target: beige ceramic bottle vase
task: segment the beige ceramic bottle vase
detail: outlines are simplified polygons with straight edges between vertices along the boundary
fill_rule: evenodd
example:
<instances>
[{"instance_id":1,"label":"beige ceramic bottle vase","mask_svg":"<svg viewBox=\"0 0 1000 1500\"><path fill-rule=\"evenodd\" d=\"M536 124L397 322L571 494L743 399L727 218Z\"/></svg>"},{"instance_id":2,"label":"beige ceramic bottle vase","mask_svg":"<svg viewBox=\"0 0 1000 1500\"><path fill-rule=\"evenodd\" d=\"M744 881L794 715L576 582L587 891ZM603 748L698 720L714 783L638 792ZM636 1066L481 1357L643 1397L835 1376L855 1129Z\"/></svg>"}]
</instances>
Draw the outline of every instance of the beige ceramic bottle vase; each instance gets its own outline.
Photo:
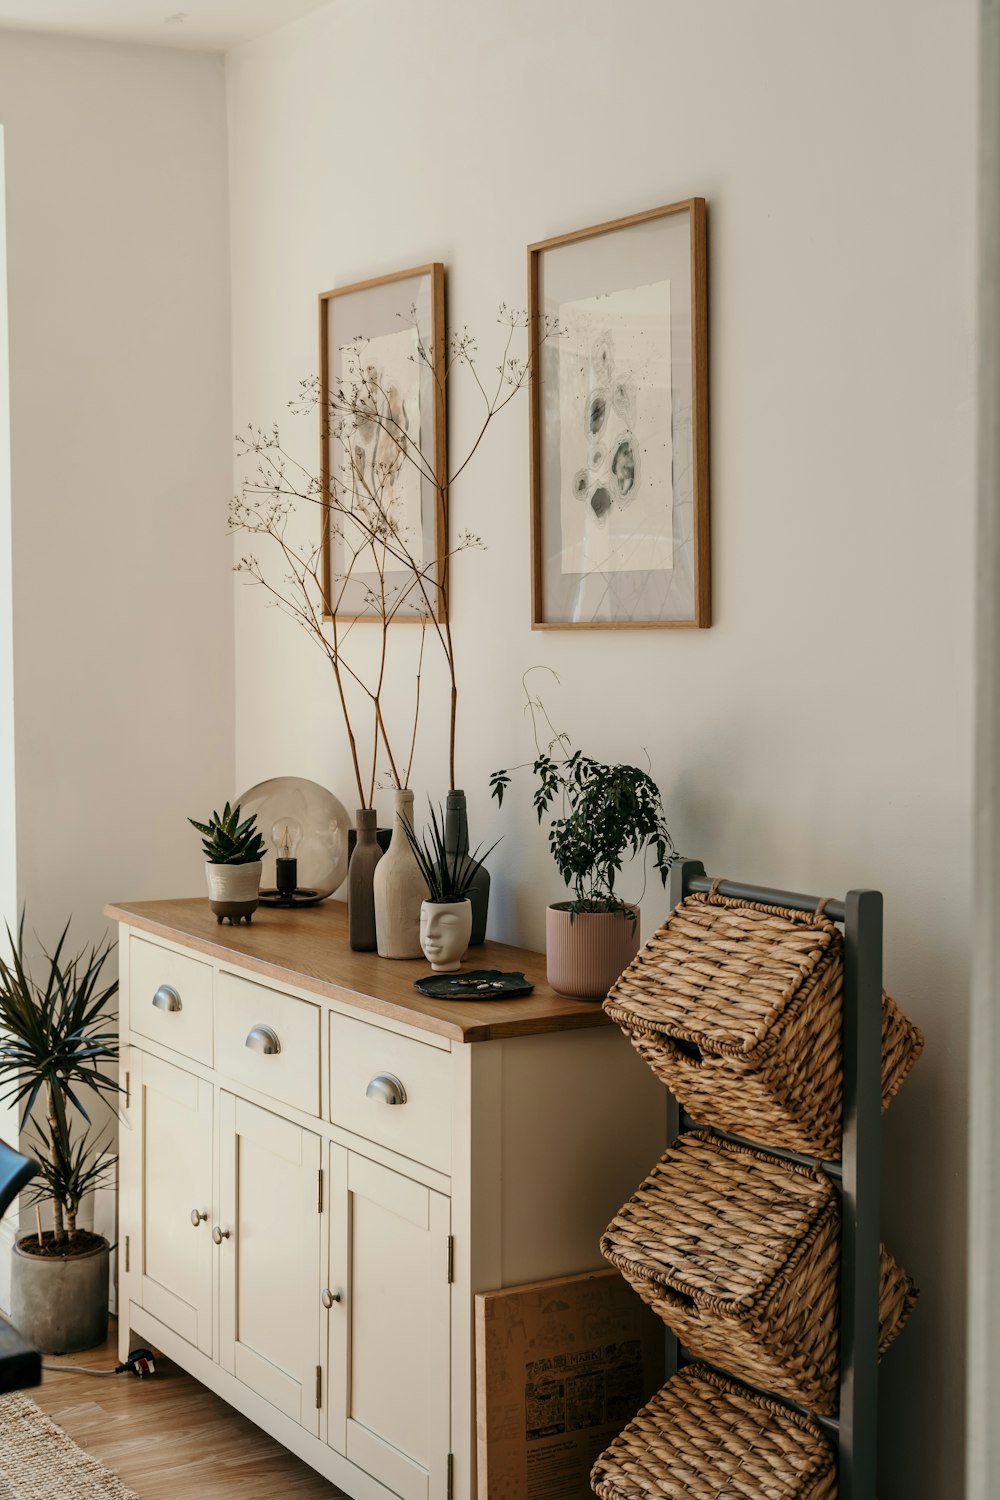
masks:
<instances>
[{"instance_id":1,"label":"beige ceramic bottle vase","mask_svg":"<svg viewBox=\"0 0 1000 1500\"><path fill-rule=\"evenodd\" d=\"M429 893L403 826L404 821L413 829L414 793L408 789L395 792L395 812L392 836L388 849L375 868L373 884L377 950L380 956L391 959L421 958L420 927L421 906Z\"/></svg>"},{"instance_id":2,"label":"beige ceramic bottle vase","mask_svg":"<svg viewBox=\"0 0 1000 1500\"><path fill-rule=\"evenodd\" d=\"M376 949L376 938L373 884L374 872L383 854L376 837L377 813L375 808L364 808L356 812L357 841L351 857L348 872L348 915L350 947L356 951L372 951Z\"/></svg>"}]
</instances>

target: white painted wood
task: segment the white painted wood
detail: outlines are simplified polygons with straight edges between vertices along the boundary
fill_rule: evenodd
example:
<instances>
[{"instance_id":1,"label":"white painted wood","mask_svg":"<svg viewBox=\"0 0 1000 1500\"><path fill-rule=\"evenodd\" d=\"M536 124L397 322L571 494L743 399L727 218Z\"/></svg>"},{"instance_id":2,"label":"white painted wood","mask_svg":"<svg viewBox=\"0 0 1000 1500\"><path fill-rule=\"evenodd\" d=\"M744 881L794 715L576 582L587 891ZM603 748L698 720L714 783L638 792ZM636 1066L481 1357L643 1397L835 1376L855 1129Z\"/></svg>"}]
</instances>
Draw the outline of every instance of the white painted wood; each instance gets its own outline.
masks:
<instances>
[{"instance_id":1,"label":"white painted wood","mask_svg":"<svg viewBox=\"0 0 1000 1500\"><path fill-rule=\"evenodd\" d=\"M222 1397L355 1500L399 1500L387 1488L274 1407L212 1360L187 1344L170 1328L133 1303L129 1308L128 1322L137 1338L154 1346L191 1373L208 1388ZM457 1493L457 1500L466 1500L464 1493ZM186 1495L176 1500L189 1500Z\"/></svg>"},{"instance_id":2,"label":"white painted wood","mask_svg":"<svg viewBox=\"0 0 1000 1500\"><path fill-rule=\"evenodd\" d=\"M122 1157L122 1171L139 1184L139 1202L130 1194L123 1203L122 1230L130 1238L130 1277L141 1305L206 1354L212 1354L212 1245L210 1237L213 1207L212 1145L213 1093L211 1086L176 1066L132 1049L130 1057L132 1134L138 1147L138 1163L127 1150ZM208 1216L195 1227L190 1220L193 1209Z\"/></svg>"},{"instance_id":3,"label":"white painted wood","mask_svg":"<svg viewBox=\"0 0 1000 1500\"><path fill-rule=\"evenodd\" d=\"M502 1287L502 1211L503 1149L499 1122L502 1118L504 1049L499 1044L456 1047L454 1055L455 1098L453 1146L452 1229L455 1239L452 1335L452 1441L455 1495L476 1495L476 1416L474 1399L475 1355L474 1327L468 1311L474 1307L474 1293Z\"/></svg>"},{"instance_id":4,"label":"white painted wood","mask_svg":"<svg viewBox=\"0 0 1000 1500\"><path fill-rule=\"evenodd\" d=\"M334 1014L330 1019L330 1120L355 1133L447 1173L451 1165L451 1133L452 1075L450 1055L368 1022ZM366 1096L367 1086L377 1075L388 1073L399 1079L405 1090L406 1103L393 1105Z\"/></svg>"},{"instance_id":5,"label":"white painted wood","mask_svg":"<svg viewBox=\"0 0 1000 1500\"><path fill-rule=\"evenodd\" d=\"M503 1051L501 1199L502 1271L500 1285L509 1286L602 1267L598 1241L607 1224L655 1162L666 1141L666 1089L616 1028L590 1032L567 1032L500 1042Z\"/></svg>"},{"instance_id":6,"label":"white painted wood","mask_svg":"<svg viewBox=\"0 0 1000 1500\"><path fill-rule=\"evenodd\" d=\"M319 1410L316 1403L316 1370L320 1363L320 1214L318 1204L319 1138L298 1126L226 1092L220 1095L219 1228L230 1233L217 1248L219 1272L220 1362L224 1368L314 1435L319 1433Z\"/></svg>"},{"instance_id":7,"label":"white painted wood","mask_svg":"<svg viewBox=\"0 0 1000 1500\"><path fill-rule=\"evenodd\" d=\"M320 1007L225 971L220 971L215 982L215 1053L217 1070L267 1095L316 1115L320 1113ZM245 1045L250 1031L259 1025L271 1029L279 1039L280 1052L268 1055L252 1050Z\"/></svg>"},{"instance_id":8,"label":"white painted wood","mask_svg":"<svg viewBox=\"0 0 1000 1500\"><path fill-rule=\"evenodd\" d=\"M131 1030L172 1050L211 1066L213 1061L212 1030L212 966L132 934L128 946L130 978L130 1018ZM171 986L180 998L181 1008L173 1012L153 1005L153 997L162 986Z\"/></svg>"},{"instance_id":9,"label":"white painted wood","mask_svg":"<svg viewBox=\"0 0 1000 1500\"><path fill-rule=\"evenodd\" d=\"M331 1430L330 1442L405 1500L445 1500L450 1422L450 1286L447 1278L450 1201L406 1177L334 1145L331 1151L331 1180L337 1184L337 1197L331 1204L331 1285L343 1289L343 1301L332 1310L330 1329L331 1388L343 1398L343 1416Z\"/></svg>"},{"instance_id":10,"label":"white painted wood","mask_svg":"<svg viewBox=\"0 0 1000 1500\"><path fill-rule=\"evenodd\" d=\"M445 1500L448 1452L452 1452L455 1500L475 1495L474 1292L598 1265L597 1235L661 1150L665 1131L664 1092L620 1034L611 1028L460 1046L296 987L263 985L227 959L209 963L217 1019L212 1064L178 1058L164 1042L132 1035L133 986L125 984L122 1072L132 1075L132 1099L122 1135L122 1233L134 1232L131 1273L123 1273L121 1343L127 1347L130 1323L357 1499ZM166 1302L135 1269L142 1254L142 1079L149 1067L215 1101L199 1153L212 1185L213 1225L230 1229L230 1238L212 1249L205 1353L191 1343L192 1320L185 1301ZM250 1079L242 1042L251 1025L268 1019L285 1043L302 1017L310 1018L310 1042L294 1042L294 1065L309 1051L308 1085L282 1101L267 1077ZM392 1106L364 1097L368 1081L377 1072L392 1072L404 1083L409 1103ZM323 1214L316 1211L319 1156L326 1165ZM446 1281L448 1233L454 1234L454 1282ZM313 1116L320 1080L330 1120ZM324 1285L343 1297L327 1311L319 1300ZM315 1408L315 1366L322 1370L322 1406Z\"/></svg>"}]
</instances>

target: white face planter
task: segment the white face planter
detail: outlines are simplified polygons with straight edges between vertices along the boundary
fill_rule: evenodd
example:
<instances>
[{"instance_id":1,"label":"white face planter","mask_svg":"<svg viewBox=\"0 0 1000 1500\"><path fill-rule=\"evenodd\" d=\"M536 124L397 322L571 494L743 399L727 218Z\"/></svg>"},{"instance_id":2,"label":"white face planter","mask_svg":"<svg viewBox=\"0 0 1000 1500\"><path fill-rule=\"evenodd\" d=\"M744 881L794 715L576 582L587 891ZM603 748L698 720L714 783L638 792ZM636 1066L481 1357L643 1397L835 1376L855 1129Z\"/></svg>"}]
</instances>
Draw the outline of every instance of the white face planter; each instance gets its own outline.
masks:
<instances>
[{"instance_id":1,"label":"white face planter","mask_svg":"<svg viewBox=\"0 0 1000 1500\"><path fill-rule=\"evenodd\" d=\"M472 903L466 898L457 902L422 902L420 914L420 943L423 952L435 972L452 972L458 969L467 950L472 928Z\"/></svg>"}]
</instances>

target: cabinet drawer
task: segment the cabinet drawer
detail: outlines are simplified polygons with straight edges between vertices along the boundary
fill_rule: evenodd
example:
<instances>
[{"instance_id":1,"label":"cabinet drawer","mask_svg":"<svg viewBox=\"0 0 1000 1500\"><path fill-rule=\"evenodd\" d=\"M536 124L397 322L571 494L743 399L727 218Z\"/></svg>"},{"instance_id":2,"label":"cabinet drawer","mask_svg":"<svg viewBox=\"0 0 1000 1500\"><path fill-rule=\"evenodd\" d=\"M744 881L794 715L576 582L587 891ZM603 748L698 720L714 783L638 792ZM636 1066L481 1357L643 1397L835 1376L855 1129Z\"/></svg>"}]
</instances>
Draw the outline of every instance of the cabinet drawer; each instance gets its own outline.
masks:
<instances>
[{"instance_id":1,"label":"cabinet drawer","mask_svg":"<svg viewBox=\"0 0 1000 1500\"><path fill-rule=\"evenodd\" d=\"M212 969L210 965L172 951L133 935L129 942L130 1026L132 1031L208 1066L212 1066Z\"/></svg>"},{"instance_id":2,"label":"cabinet drawer","mask_svg":"<svg viewBox=\"0 0 1000 1500\"><path fill-rule=\"evenodd\" d=\"M221 971L216 982L215 1031L216 1070L280 1101L318 1116L320 1109L320 1008L267 986Z\"/></svg>"},{"instance_id":3,"label":"cabinet drawer","mask_svg":"<svg viewBox=\"0 0 1000 1500\"><path fill-rule=\"evenodd\" d=\"M330 1015L330 1118L335 1124L444 1173L450 1173L452 1116L450 1053L373 1025L335 1013ZM391 1104L376 1094L367 1096L368 1086L381 1075L387 1075L401 1083L406 1102ZM382 1090L392 1096L392 1084L386 1084Z\"/></svg>"}]
</instances>

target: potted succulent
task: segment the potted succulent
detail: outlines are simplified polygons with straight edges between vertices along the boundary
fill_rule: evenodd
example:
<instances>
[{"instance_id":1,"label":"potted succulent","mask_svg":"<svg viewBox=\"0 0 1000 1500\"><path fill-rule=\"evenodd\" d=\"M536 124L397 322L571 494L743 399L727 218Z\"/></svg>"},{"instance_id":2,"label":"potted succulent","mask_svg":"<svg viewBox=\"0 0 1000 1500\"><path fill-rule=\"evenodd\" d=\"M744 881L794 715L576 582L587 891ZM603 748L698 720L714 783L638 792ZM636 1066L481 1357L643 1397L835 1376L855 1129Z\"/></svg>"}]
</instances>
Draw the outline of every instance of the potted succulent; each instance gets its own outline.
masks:
<instances>
[{"instance_id":1,"label":"potted succulent","mask_svg":"<svg viewBox=\"0 0 1000 1500\"><path fill-rule=\"evenodd\" d=\"M203 835L202 846L206 859L206 873L210 907L220 924L227 919L234 925L244 920L249 924L258 905L263 852L265 847L263 835L256 829L256 814L240 823L240 806L231 809L227 801L221 818L214 810L208 824L189 818L189 822Z\"/></svg>"},{"instance_id":2,"label":"potted succulent","mask_svg":"<svg viewBox=\"0 0 1000 1500\"><path fill-rule=\"evenodd\" d=\"M482 855L480 846L470 854L467 844L464 850L448 840L444 811L430 806L431 823L422 840L418 839L409 821L404 818L401 823L428 891L420 909L420 945L433 970L440 972L457 971L468 948L472 932L473 914L470 892L485 860L495 847L495 843Z\"/></svg>"},{"instance_id":3,"label":"potted succulent","mask_svg":"<svg viewBox=\"0 0 1000 1500\"><path fill-rule=\"evenodd\" d=\"M110 1006L119 982L104 983L101 973L113 945L107 941L64 959L68 922L52 954L44 953L44 978L33 978L24 944L24 914L15 938L7 928L11 959L0 962L0 1103L23 1105L19 1126L36 1158L40 1172L27 1201L36 1203L37 1231L20 1234L14 1246L11 1289L13 1323L30 1343L46 1353L79 1351L105 1341L108 1315L109 1245L104 1237L77 1226L81 1198L102 1182L115 1161L105 1153L106 1141L93 1137L85 1101L87 1087L99 1095L115 1096L120 1086L104 1069L118 1056L117 1034ZM52 1204L52 1228L43 1230L40 1204ZM74 1115L86 1122L82 1132L70 1128Z\"/></svg>"},{"instance_id":4,"label":"potted succulent","mask_svg":"<svg viewBox=\"0 0 1000 1500\"><path fill-rule=\"evenodd\" d=\"M550 904L546 916L547 978L558 993L587 998L603 998L639 947L639 908L619 897L614 886L625 859L650 854L665 886L669 869L679 856L667 828L659 790L652 778L634 765L605 765L572 748L566 736L557 733L544 751L540 750L531 768L539 781L532 800L539 820L550 814L549 847L563 880L574 890L573 900ZM501 804L512 775L501 769L490 776L491 792ZM538 704L529 700L533 716Z\"/></svg>"}]
</instances>

